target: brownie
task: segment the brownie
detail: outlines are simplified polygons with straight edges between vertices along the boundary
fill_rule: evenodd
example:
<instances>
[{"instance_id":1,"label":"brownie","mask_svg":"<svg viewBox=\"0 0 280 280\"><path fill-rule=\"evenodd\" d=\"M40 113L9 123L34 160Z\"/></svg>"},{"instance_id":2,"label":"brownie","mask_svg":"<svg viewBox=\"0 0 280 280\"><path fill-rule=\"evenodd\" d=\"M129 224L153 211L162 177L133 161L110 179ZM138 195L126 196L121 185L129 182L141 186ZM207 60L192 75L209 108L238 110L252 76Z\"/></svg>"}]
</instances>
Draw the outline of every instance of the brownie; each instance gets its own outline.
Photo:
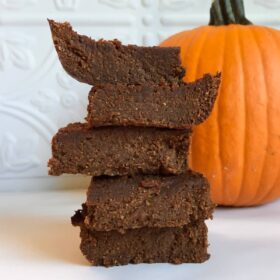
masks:
<instances>
[{"instance_id":1,"label":"brownie","mask_svg":"<svg viewBox=\"0 0 280 280\"><path fill-rule=\"evenodd\" d=\"M199 219L207 219L212 216L213 204L210 199L209 186L208 180L198 173L189 171L184 174L176 176L156 176L150 175L130 177L126 176L120 177L93 177L87 193L87 200L84 206L86 210L87 215L85 219L85 224L93 230L104 231L117 230L121 232L126 229L131 229L145 227L176 227L185 225Z\"/></svg>"},{"instance_id":2,"label":"brownie","mask_svg":"<svg viewBox=\"0 0 280 280\"><path fill-rule=\"evenodd\" d=\"M190 130L175 130L151 128L131 127L103 127L92 129L87 128L87 124L75 123L59 130L52 140L52 150L53 158L49 160L49 175L59 175L63 173L76 174L78 173L95 176L106 175L110 176L142 174L180 174L185 172L187 168L187 152L189 144Z\"/></svg>"},{"instance_id":3,"label":"brownie","mask_svg":"<svg viewBox=\"0 0 280 280\"><path fill-rule=\"evenodd\" d=\"M88 114L87 121L90 127L107 126L115 125L124 126L130 125L135 126L147 126L184 129L197 125L204 121L209 115L215 102L220 82L220 74L213 76L209 74L194 82L166 85L147 84L139 85L112 84L100 85L92 88L89 94Z\"/></svg>"},{"instance_id":4,"label":"brownie","mask_svg":"<svg viewBox=\"0 0 280 280\"><path fill-rule=\"evenodd\" d=\"M93 85L106 83L110 83L114 84L120 82L126 84L144 84L148 82L161 83L170 83L179 81L184 77L185 71L181 65L180 56L180 49L177 47L139 47L135 45L124 46L118 40L108 41L102 40L96 41L86 36L80 35L73 31L70 23L58 23L52 20L48 20L52 34L53 41L61 63L67 73L79 81Z\"/></svg>"},{"instance_id":5,"label":"brownie","mask_svg":"<svg viewBox=\"0 0 280 280\"><path fill-rule=\"evenodd\" d=\"M105 266L124 265L130 263L172 263L176 264L187 263L200 263L206 261L209 257L207 250L208 245L207 236L207 228L203 220L198 222L181 227L151 228L147 227L136 229L131 229L127 230L123 233L116 231L96 231L89 228L84 224L83 216L79 211L77 215L73 218L74 224L80 226L81 230L81 243L80 247L82 252L92 265L100 266Z\"/></svg>"}]
</instances>

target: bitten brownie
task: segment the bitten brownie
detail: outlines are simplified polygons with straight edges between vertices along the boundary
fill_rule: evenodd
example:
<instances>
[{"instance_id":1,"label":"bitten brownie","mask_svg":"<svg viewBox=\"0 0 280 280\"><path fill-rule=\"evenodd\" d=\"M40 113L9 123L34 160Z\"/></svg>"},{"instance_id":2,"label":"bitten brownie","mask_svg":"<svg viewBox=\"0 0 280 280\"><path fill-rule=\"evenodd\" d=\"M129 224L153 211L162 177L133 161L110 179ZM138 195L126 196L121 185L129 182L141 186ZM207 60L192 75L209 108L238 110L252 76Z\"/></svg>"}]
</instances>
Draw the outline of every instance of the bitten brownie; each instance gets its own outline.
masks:
<instances>
[{"instance_id":1,"label":"bitten brownie","mask_svg":"<svg viewBox=\"0 0 280 280\"><path fill-rule=\"evenodd\" d=\"M49 175L59 175L64 173L75 174L80 173L94 176L107 175L111 176L122 175L145 174L180 174L185 172L187 168L187 153L189 144L190 130L175 130L151 128L131 127L103 127L92 129L88 129L86 124L75 123L59 130L52 140L52 153L53 157L49 160Z\"/></svg>"},{"instance_id":2,"label":"bitten brownie","mask_svg":"<svg viewBox=\"0 0 280 280\"><path fill-rule=\"evenodd\" d=\"M73 31L70 23L58 23L52 20L49 20L53 41L61 63L67 73L79 81L94 85L107 83L142 84L149 82L159 83L166 82L170 83L179 81L184 77L185 71L181 65L180 56L180 49L176 47L140 47L133 45L124 46L118 40L108 41L102 40L96 41L86 36L80 35Z\"/></svg>"},{"instance_id":3,"label":"bitten brownie","mask_svg":"<svg viewBox=\"0 0 280 280\"><path fill-rule=\"evenodd\" d=\"M136 85L131 85L119 84L115 85L109 84L93 87L89 94L88 112L87 121L90 127L117 125L122 126L130 125L137 126L147 126L184 129L201 123L207 118L212 110L217 94L220 81L220 74L213 76L209 74L202 78L191 83L184 83L168 85L154 85L150 84Z\"/></svg>"},{"instance_id":4,"label":"bitten brownie","mask_svg":"<svg viewBox=\"0 0 280 280\"><path fill-rule=\"evenodd\" d=\"M84 221L88 228L99 231L105 231L116 230L121 232L124 230L145 227L176 227L185 225L193 222L199 219L207 219L211 217L214 206L210 199L209 187L209 183L201 174L189 171L184 174L176 176L141 176L129 177L125 176L121 177L93 177L87 193L87 200L83 207L87 214Z\"/></svg>"},{"instance_id":5,"label":"bitten brownie","mask_svg":"<svg viewBox=\"0 0 280 280\"><path fill-rule=\"evenodd\" d=\"M185 263L200 263L206 261L209 257L207 250L208 245L207 236L207 228L203 220L182 227L150 228L146 227L137 229L131 229L127 230L123 233L116 231L96 231L89 228L85 225L84 220L83 212L78 212L72 219L73 223L81 228L81 243L80 247L82 252L91 264L96 265L108 266L123 265L130 263L172 263L176 264Z\"/></svg>"}]
</instances>

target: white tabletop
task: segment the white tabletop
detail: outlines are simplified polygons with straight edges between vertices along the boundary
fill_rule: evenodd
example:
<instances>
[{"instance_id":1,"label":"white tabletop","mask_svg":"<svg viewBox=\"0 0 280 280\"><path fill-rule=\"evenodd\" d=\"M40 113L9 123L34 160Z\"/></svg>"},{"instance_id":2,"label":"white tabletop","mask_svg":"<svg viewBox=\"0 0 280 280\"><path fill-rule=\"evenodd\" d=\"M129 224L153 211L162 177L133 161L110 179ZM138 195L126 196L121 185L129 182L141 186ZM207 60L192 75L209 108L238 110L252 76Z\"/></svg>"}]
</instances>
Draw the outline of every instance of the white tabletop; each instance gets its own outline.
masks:
<instances>
[{"instance_id":1,"label":"white tabletop","mask_svg":"<svg viewBox=\"0 0 280 280\"><path fill-rule=\"evenodd\" d=\"M51 279L84 280L88 279L93 280L143 280L147 279L192 280L201 279L226 280L230 279L247 280L280 279L280 201L262 207L237 209L221 208L216 210L213 221L208 221L211 258L207 263L201 264L167 265L169 264L133 265L111 268L91 267L80 253L79 248L79 229L71 226L70 217L85 199L85 190L67 191L56 192L0 193L0 279L9 280L25 279L30 280L34 279L38 280Z\"/></svg>"}]
</instances>

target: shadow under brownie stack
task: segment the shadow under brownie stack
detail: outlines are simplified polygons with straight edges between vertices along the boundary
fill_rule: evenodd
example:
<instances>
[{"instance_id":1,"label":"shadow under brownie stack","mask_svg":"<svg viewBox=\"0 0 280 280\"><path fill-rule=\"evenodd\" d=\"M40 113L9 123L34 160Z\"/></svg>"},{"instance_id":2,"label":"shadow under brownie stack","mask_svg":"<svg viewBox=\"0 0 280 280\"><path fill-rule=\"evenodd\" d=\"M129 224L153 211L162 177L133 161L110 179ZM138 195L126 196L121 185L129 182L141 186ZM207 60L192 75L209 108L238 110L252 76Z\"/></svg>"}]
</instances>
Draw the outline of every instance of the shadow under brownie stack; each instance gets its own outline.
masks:
<instances>
[{"instance_id":1,"label":"shadow under brownie stack","mask_svg":"<svg viewBox=\"0 0 280 280\"><path fill-rule=\"evenodd\" d=\"M93 265L111 266L132 263L146 263L165 262L172 263L203 262L209 258L208 252L207 229L204 220L210 218L214 207L210 199L208 180L200 174L188 169L187 157L192 127L204 121L210 113L216 98L220 80L220 74L213 76L209 74L192 83L184 83L182 79L185 72L181 66L179 48L123 46L119 41L95 41L85 36L77 35L68 23L59 23L49 20L53 39L60 60L64 68L72 77L93 86L89 94L88 115L84 124L76 123L60 129L53 139L52 144L53 157L49 162L49 171L50 175L73 174L84 174L93 176L87 194L87 200L72 218L72 224L81 228L81 251Z\"/></svg>"}]
</instances>

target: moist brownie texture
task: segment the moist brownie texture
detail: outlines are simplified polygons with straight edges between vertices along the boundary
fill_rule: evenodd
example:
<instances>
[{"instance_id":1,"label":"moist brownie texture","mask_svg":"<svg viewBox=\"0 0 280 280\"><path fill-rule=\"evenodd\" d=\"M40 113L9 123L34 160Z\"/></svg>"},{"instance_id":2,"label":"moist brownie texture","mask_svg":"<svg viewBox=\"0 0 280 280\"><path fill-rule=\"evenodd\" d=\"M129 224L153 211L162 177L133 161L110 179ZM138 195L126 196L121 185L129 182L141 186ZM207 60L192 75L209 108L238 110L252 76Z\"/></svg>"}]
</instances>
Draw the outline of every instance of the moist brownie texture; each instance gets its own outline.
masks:
<instances>
[{"instance_id":1,"label":"moist brownie texture","mask_svg":"<svg viewBox=\"0 0 280 280\"><path fill-rule=\"evenodd\" d=\"M89 98L87 122L92 127L116 125L123 126L129 125L136 126L147 126L171 128L184 129L202 123L209 115L215 102L220 82L220 74L213 76L209 74L196 81L191 83L183 83L167 85L162 85L148 84L136 85L116 84L118 85L107 84L93 87L89 94Z\"/></svg>"},{"instance_id":2,"label":"moist brownie texture","mask_svg":"<svg viewBox=\"0 0 280 280\"><path fill-rule=\"evenodd\" d=\"M79 81L93 85L106 83L143 84L150 82L159 83L166 82L170 83L179 81L184 77L185 71L181 65L180 56L180 49L176 47L165 48L163 47L140 47L133 45L123 46L118 40L110 41L106 41L102 40L96 41L86 36L79 35L74 31L69 23L58 23L52 20L49 20L53 41L61 63L68 74Z\"/></svg>"},{"instance_id":3,"label":"moist brownie texture","mask_svg":"<svg viewBox=\"0 0 280 280\"><path fill-rule=\"evenodd\" d=\"M89 228L99 231L104 231L117 230L121 232L126 229L131 229L145 227L176 227L188 224L199 219L207 219L211 217L213 208L213 204L210 199L208 180L198 173L189 171L185 174L174 176L141 176L129 177L125 176L121 177L93 177L87 193L87 199L86 203L83 207L87 214L84 222Z\"/></svg>"},{"instance_id":4,"label":"moist brownie texture","mask_svg":"<svg viewBox=\"0 0 280 280\"><path fill-rule=\"evenodd\" d=\"M103 127L92 129L88 129L86 124L75 123L69 125L65 128L60 129L53 139L52 144L52 151L53 157L49 162L49 175L59 175L64 173L75 174L80 173L94 176L107 175L111 176L122 175L145 174L180 174L185 172L187 168L187 153L189 142L190 130L175 130L151 128L131 127Z\"/></svg>"},{"instance_id":5,"label":"moist brownie texture","mask_svg":"<svg viewBox=\"0 0 280 280\"><path fill-rule=\"evenodd\" d=\"M84 223L84 218L81 212L77 212L77 214L73 217L72 222L76 225L80 226L81 230L81 243L80 247L82 252L92 265L110 266L117 265L124 265L130 263L172 263L176 264L185 263L200 263L206 261L209 257L207 250L208 245L207 238L207 228L203 220L183 227L151 228L146 227L138 229L131 229L127 230L123 233L116 231L96 231L89 228Z\"/></svg>"}]
</instances>

